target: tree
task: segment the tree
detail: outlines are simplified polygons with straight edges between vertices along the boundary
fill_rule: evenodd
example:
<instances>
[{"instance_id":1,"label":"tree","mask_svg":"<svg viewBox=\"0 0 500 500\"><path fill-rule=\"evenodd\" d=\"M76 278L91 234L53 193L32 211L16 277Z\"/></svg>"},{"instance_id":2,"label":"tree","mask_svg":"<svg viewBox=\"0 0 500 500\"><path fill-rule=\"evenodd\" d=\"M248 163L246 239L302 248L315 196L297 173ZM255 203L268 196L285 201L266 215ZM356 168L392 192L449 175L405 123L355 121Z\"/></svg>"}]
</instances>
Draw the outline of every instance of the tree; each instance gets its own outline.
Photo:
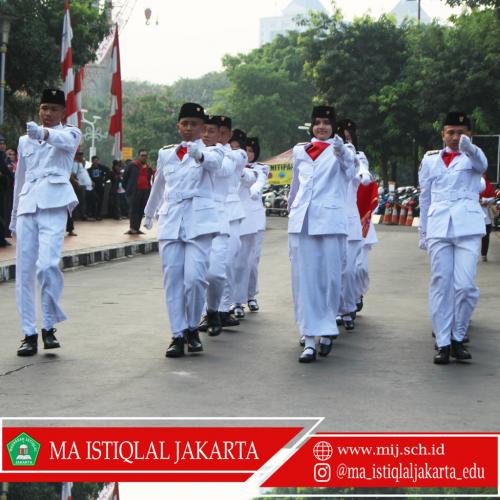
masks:
<instances>
[{"instance_id":1,"label":"tree","mask_svg":"<svg viewBox=\"0 0 500 500\"><path fill-rule=\"evenodd\" d=\"M229 88L215 93L214 112L231 115L235 126L244 129L248 134L261 137L262 158L285 151L297 142L307 140L307 136L297 128L310 116L314 87L313 83L306 78L303 71L305 60L299 41L300 35L294 31L284 36L278 36L270 43L245 55L225 56L223 61L230 84Z\"/></svg>"},{"instance_id":2,"label":"tree","mask_svg":"<svg viewBox=\"0 0 500 500\"><path fill-rule=\"evenodd\" d=\"M473 9L481 7L490 8L496 11L497 18L500 18L500 0L446 0L446 3L452 7L465 5L466 6Z\"/></svg>"},{"instance_id":3,"label":"tree","mask_svg":"<svg viewBox=\"0 0 500 500\"><path fill-rule=\"evenodd\" d=\"M9 483L9 492L8 496L9 500L60 500L62 483L20 483ZM104 483L88 483L74 483L72 489L72 496L73 500L88 500L97 497L98 493L103 488Z\"/></svg>"},{"instance_id":4,"label":"tree","mask_svg":"<svg viewBox=\"0 0 500 500\"><path fill-rule=\"evenodd\" d=\"M39 97L44 88L52 86L60 86L60 59L64 4L62 0L10 0L6 6L16 18L12 25L6 69L6 109L9 126L17 128L18 134L24 130L24 123L35 115ZM73 64L78 68L94 59L96 50L102 39L110 32L109 5L106 1L104 10L100 11L94 0L70 1L73 34Z\"/></svg>"}]
</instances>

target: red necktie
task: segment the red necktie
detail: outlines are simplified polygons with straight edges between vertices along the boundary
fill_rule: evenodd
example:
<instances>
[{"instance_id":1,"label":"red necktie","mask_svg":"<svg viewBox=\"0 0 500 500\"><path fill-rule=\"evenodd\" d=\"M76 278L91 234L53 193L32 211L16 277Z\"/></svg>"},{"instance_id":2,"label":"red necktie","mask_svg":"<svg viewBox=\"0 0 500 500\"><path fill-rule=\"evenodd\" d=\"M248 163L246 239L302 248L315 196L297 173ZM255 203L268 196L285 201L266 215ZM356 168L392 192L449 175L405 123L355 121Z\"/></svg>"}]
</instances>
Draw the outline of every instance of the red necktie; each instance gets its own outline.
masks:
<instances>
[{"instance_id":1,"label":"red necktie","mask_svg":"<svg viewBox=\"0 0 500 500\"><path fill-rule=\"evenodd\" d=\"M444 152L442 157L446 167L449 167L454 158L460 155L460 152L456 151L452 151L450 152Z\"/></svg>"},{"instance_id":2,"label":"red necktie","mask_svg":"<svg viewBox=\"0 0 500 500\"><path fill-rule=\"evenodd\" d=\"M306 151L313 161L317 159L321 154L330 144L325 142L315 142L310 145L311 146L306 146Z\"/></svg>"},{"instance_id":3,"label":"red necktie","mask_svg":"<svg viewBox=\"0 0 500 500\"><path fill-rule=\"evenodd\" d=\"M183 146L177 150L177 153L176 153L180 161L184 160L183 159L183 158L187 152L187 147Z\"/></svg>"}]
</instances>

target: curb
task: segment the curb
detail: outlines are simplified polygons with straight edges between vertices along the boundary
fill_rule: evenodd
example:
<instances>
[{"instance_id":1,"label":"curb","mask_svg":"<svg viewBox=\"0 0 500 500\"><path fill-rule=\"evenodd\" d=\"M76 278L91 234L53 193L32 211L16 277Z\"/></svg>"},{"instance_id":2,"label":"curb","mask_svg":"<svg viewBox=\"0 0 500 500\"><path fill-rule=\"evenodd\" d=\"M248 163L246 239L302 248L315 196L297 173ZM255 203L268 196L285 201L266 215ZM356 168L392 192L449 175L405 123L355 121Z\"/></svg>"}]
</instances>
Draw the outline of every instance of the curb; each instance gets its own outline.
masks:
<instances>
[{"instance_id":1,"label":"curb","mask_svg":"<svg viewBox=\"0 0 500 500\"><path fill-rule=\"evenodd\" d=\"M144 254L158 252L159 246L157 239L130 243L118 244L101 247L83 249L67 252L63 252L60 263L60 268L63 270L89 266L96 264L128 257L132 257L138 254ZM15 260L11 260L0 263L0 283L15 279L15 268L16 270Z\"/></svg>"}]
</instances>

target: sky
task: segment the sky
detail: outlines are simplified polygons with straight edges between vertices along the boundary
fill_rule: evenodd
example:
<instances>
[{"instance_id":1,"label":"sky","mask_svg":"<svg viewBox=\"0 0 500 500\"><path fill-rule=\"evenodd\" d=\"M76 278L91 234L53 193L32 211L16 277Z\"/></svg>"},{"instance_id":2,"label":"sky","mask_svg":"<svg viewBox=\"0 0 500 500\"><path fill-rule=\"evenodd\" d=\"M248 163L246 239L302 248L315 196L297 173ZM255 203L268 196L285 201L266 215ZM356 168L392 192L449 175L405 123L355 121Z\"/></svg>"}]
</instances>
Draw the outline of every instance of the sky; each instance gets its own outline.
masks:
<instances>
[{"instance_id":1,"label":"sky","mask_svg":"<svg viewBox=\"0 0 500 500\"><path fill-rule=\"evenodd\" d=\"M259 18L280 15L283 8L287 6L290 0L179 0L135 0L136 4L127 24L120 35L120 44L122 68L122 78L128 80L147 81L164 84L170 84L181 78L197 78L210 71L218 71L222 69L221 60L224 54L246 53L259 46ZM338 0L337 4L348 19L370 12L375 16L388 12L397 4L399 0ZM446 6L444 0L422 0L422 6L430 16L445 20L453 10ZM146 25L144 10L150 8L152 12L150 25ZM332 11L329 0L321 0L328 12Z\"/></svg>"}]
</instances>

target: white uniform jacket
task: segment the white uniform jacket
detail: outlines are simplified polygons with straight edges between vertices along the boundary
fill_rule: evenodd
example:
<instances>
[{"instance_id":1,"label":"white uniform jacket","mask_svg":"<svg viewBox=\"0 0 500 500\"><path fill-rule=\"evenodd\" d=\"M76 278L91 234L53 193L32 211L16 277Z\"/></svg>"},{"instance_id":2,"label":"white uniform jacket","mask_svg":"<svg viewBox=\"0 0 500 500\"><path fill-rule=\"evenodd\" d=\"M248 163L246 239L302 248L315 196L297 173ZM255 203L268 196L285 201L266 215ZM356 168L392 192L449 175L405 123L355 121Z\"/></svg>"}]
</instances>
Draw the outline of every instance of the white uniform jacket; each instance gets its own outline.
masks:
<instances>
[{"instance_id":1,"label":"white uniform jacket","mask_svg":"<svg viewBox=\"0 0 500 500\"><path fill-rule=\"evenodd\" d=\"M482 150L475 146L475 152L472 156L462 153L454 159L447 168L444 162L443 154L447 149L434 152L428 152L423 158L419 173L420 193L420 232L427 238L446 238L451 221L454 237L481 235L485 233L484 215L479 202L479 195L482 190L481 185L481 177L487 166L487 160Z\"/></svg>"},{"instance_id":2,"label":"white uniform jacket","mask_svg":"<svg viewBox=\"0 0 500 500\"><path fill-rule=\"evenodd\" d=\"M18 215L36 213L37 208L43 209L65 207L71 212L78 203L74 190L69 181L73 166L74 156L79 145L81 137L81 132L77 127L59 125L48 129L49 133L47 141L32 140L26 134L19 139L18 152L18 164L16 170L12 218L13 222Z\"/></svg>"},{"instance_id":3,"label":"white uniform jacket","mask_svg":"<svg viewBox=\"0 0 500 500\"><path fill-rule=\"evenodd\" d=\"M245 217L242 221L240 228L240 236L257 233L259 230L259 214L260 206L262 203L260 199L254 200L251 197L251 189L258 180L259 170L254 168L254 164L247 164L243 170L240 179L240 187L238 193L245 213Z\"/></svg>"},{"instance_id":4,"label":"white uniform jacket","mask_svg":"<svg viewBox=\"0 0 500 500\"><path fill-rule=\"evenodd\" d=\"M342 157L336 155L331 145L326 148L314 162L306 150L307 145L299 144L293 148L293 163L292 182L288 201L290 214L288 228L288 233L301 233L305 221L307 220L307 235L321 235L336 234L347 235L347 219L346 200L348 185L355 173L355 156L351 149L346 149ZM317 142L313 137L312 142Z\"/></svg>"},{"instance_id":5,"label":"white uniform jacket","mask_svg":"<svg viewBox=\"0 0 500 500\"><path fill-rule=\"evenodd\" d=\"M159 216L158 239L178 239L182 223L187 239L193 239L201 235L218 233L220 229L220 219L214 196L214 173L221 168L224 155L223 149L217 146L206 148L201 140L195 142L203 147L203 161L198 163L186 153L181 161L176 153L181 145L160 149L159 154L157 171L148 202L145 208L146 217Z\"/></svg>"},{"instance_id":6,"label":"white uniform jacket","mask_svg":"<svg viewBox=\"0 0 500 500\"><path fill-rule=\"evenodd\" d=\"M242 173L248 160L246 152L242 149L232 150L229 144L225 144L224 149L226 156L224 159L224 163L232 161L234 162L235 168L229 184L229 188L226 200L226 208L228 212L230 222L243 219L245 216L245 212L239 195L240 181Z\"/></svg>"}]
</instances>

